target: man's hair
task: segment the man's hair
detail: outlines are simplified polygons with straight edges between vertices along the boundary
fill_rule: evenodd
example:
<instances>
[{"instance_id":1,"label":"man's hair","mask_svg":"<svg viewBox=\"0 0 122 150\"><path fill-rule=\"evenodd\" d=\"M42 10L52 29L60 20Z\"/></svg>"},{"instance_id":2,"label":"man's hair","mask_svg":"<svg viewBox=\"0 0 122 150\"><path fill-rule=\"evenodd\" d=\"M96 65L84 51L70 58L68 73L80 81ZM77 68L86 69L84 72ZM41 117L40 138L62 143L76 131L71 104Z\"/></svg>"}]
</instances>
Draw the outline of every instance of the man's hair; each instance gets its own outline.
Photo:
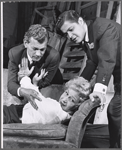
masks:
<instances>
[{"instance_id":1,"label":"man's hair","mask_svg":"<svg viewBox=\"0 0 122 150\"><path fill-rule=\"evenodd\" d=\"M70 10L63 12L58 18L56 24L56 28L59 29L60 29L62 25L63 25L65 21L70 21L71 23L76 22L78 22L79 17L80 17L78 13L76 11L72 10Z\"/></svg>"},{"instance_id":2,"label":"man's hair","mask_svg":"<svg viewBox=\"0 0 122 150\"><path fill-rule=\"evenodd\" d=\"M89 82L85 79L82 77L75 77L75 78L70 80L65 84L65 88L68 89L68 88L72 89L77 92L79 97L80 97L81 102L82 102L87 99L88 99L89 95L91 92L91 86L90 82Z\"/></svg>"},{"instance_id":3,"label":"man's hair","mask_svg":"<svg viewBox=\"0 0 122 150\"><path fill-rule=\"evenodd\" d=\"M48 41L48 33L46 29L39 24L34 24L36 25L31 25L26 33L25 33L23 41L25 41L29 43L30 42L30 38L32 37L40 43L42 43L46 41L47 39Z\"/></svg>"}]
</instances>

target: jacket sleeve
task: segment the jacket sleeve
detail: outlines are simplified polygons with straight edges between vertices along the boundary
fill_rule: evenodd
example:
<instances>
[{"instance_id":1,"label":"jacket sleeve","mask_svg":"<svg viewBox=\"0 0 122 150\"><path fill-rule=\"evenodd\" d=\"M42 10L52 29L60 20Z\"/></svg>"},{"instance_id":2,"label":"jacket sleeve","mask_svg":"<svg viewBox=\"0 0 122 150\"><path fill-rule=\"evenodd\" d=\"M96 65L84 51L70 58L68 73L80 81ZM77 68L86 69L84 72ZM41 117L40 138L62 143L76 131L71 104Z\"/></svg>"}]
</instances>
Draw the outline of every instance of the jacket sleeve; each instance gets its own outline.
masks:
<instances>
[{"instance_id":1,"label":"jacket sleeve","mask_svg":"<svg viewBox=\"0 0 122 150\"><path fill-rule=\"evenodd\" d=\"M40 89L45 87L49 85L50 85L50 84L56 73L57 72L60 60L60 56L58 52L56 50L55 53L50 53L45 63L45 68L48 73L46 77L44 79L40 80L38 84L39 88Z\"/></svg>"},{"instance_id":2,"label":"jacket sleeve","mask_svg":"<svg viewBox=\"0 0 122 150\"><path fill-rule=\"evenodd\" d=\"M20 86L17 78L18 77L18 73L19 69L17 65L14 60L15 60L12 52L12 48L10 51L9 49L9 56L8 71L8 80L7 84L8 92L11 92L9 93L15 96L19 96L17 94L17 90Z\"/></svg>"},{"instance_id":3,"label":"jacket sleeve","mask_svg":"<svg viewBox=\"0 0 122 150\"><path fill-rule=\"evenodd\" d=\"M108 86L109 81L114 69L115 65L116 65L117 53L118 52L120 47L120 42L121 44L120 39L121 39L120 36L119 32L116 27L115 27L110 24L107 29L101 37L99 41L99 48L97 52L99 62L98 63L98 72L96 80L96 83L100 83L105 85Z\"/></svg>"},{"instance_id":4,"label":"jacket sleeve","mask_svg":"<svg viewBox=\"0 0 122 150\"><path fill-rule=\"evenodd\" d=\"M92 61L91 59L87 59L85 68L84 69L82 73L81 74L82 77L89 81L90 81L97 67L97 64Z\"/></svg>"},{"instance_id":5,"label":"jacket sleeve","mask_svg":"<svg viewBox=\"0 0 122 150\"><path fill-rule=\"evenodd\" d=\"M115 67L117 60L117 53L119 52L120 48L121 42L120 26L113 21L108 20L103 18L98 18L96 22L95 21L93 29L94 31L94 43L95 47L94 48L94 52L96 53L98 61L98 66L97 64L98 70L98 72L96 78L96 83L100 83L104 85L108 86L109 81ZM88 77L89 80L92 76L95 70L96 69L94 63L93 65L93 60L91 63L89 59L88 60L86 66L83 72L83 76L85 77L89 76ZM88 75L86 75L87 73Z\"/></svg>"}]
</instances>

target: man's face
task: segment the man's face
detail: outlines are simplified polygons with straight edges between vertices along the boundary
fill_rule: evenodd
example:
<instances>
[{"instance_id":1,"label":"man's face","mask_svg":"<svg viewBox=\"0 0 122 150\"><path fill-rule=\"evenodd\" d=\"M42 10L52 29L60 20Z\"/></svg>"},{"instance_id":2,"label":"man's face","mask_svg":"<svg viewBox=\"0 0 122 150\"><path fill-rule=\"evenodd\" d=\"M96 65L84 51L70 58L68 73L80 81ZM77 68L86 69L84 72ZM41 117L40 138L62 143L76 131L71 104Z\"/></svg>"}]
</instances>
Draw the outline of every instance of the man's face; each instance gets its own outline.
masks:
<instances>
[{"instance_id":1,"label":"man's face","mask_svg":"<svg viewBox=\"0 0 122 150\"><path fill-rule=\"evenodd\" d=\"M39 61L43 56L47 48L47 40L43 41L45 42L40 44L40 43L36 40L32 37L31 36L30 41L29 43L25 42L24 43L26 49L27 47L27 51L29 55L32 59L34 61Z\"/></svg>"},{"instance_id":2,"label":"man's face","mask_svg":"<svg viewBox=\"0 0 122 150\"><path fill-rule=\"evenodd\" d=\"M75 42L75 43L79 43L84 39L86 31L85 30L84 21L80 19L79 19L77 24L77 22L73 22L73 23L69 21L65 21L63 25L62 25L60 29L62 32L67 34L69 38Z\"/></svg>"},{"instance_id":3,"label":"man's face","mask_svg":"<svg viewBox=\"0 0 122 150\"><path fill-rule=\"evenodd\" d=\"M79 97L77 92L69 88L70 89L65 90L65 91L61 96L59 100L59 102L63 110L67 112L71 112L72 108L74 108L74 106L79 105Z\"/></svg>"}]
</instances>

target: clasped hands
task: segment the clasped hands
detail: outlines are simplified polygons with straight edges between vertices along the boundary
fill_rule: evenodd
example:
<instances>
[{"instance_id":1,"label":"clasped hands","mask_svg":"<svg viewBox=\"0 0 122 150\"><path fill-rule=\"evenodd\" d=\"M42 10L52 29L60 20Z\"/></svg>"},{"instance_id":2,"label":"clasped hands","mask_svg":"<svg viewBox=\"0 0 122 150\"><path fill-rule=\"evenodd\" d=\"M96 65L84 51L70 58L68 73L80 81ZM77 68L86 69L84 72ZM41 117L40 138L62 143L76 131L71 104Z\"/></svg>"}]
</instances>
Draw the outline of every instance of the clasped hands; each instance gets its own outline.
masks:
<instances>
[{"instance_id":1,"label":"clasped hands","mask_svg":"<svg viewBox=\"0 0 122 150\"><path fill-rule=\"evenodd\" d=\"M96 100L94 99L100 100L101 104L100 102L100 110L101 112L104 108L106 102L106 98L105 95L99 92L95 92L94 90L94 92L89 95L89 96L91 100L92 101Z\"/></svg>"},{"instance_id":2,"label":"clasped hands","mask_svg":"<svg viewBox=\"0 0 122 150\"><path fill-rule=\"evenodd\" d=\"M103 110L104 106L106 102L106 98L105 95L99 92L94 91L89 95L89 99L90 97L91 101L100 100L100 110ZM84 81L85 79L83 77L79 77Z\"/></svg>"},{"instance_id":3,"label":"clasped hands","mask_svg":"<svg viewBox=\"0 0 122 150\"><path fill-rule=\"evenodd\" d=\"M30 103L33 107L33 108L37 110L38 108L37 104L35 103L34 99L36 99L40 101L42 101L40 97L39 98L39 93L36 91L32 89L28 89L24 88L21 87L19 91L20 96L24 97L29 103L30 101ZM22 77L26 76L30 76L34 69L34 67L33 65L31 69L28 68L28 62L27 58L23 58L21 64L22 65L19 65L18 80L19 82L22 78ZM41 69L41 71L40 76L37 72L35 75L32 80L33 83L36 87L39 81L40 80L46 76L48 72L45 72L45 69Z\"/></svg>"}]
</instances>

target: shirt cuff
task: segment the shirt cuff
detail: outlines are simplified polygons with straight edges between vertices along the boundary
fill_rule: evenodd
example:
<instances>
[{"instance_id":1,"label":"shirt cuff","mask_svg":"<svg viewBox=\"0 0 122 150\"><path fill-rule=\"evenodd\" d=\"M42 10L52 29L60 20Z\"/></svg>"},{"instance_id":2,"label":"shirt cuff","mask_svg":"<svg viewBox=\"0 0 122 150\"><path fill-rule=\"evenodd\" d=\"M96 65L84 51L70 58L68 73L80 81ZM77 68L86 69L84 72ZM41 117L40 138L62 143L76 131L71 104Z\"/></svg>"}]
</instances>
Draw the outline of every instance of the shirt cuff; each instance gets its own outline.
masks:
<instances>
[{"instance_id":1,"label":"shirt cuff","mask_svg":"<svg viewBox=\"0 0 122 150\"><path fill-rule=\"evenodd\" d=\"M21 87L26 88L33 89L37 91L38 93L38 86L34 85L31 83L31 79L27 76L26 76L22 78L20 82Z\"/></svg>"},{"instance_id":2,"label":"shirt cuff","mask_svg":"<svg viewBox=\"0 0 122 150\"><path fill-rule=\"evenodd\" d=\"M92 91L103 93L101 94L106 94L107 90L107 86L100 83L96 83L94 87L94 90Z\"/></svg>"}]
</instances>

